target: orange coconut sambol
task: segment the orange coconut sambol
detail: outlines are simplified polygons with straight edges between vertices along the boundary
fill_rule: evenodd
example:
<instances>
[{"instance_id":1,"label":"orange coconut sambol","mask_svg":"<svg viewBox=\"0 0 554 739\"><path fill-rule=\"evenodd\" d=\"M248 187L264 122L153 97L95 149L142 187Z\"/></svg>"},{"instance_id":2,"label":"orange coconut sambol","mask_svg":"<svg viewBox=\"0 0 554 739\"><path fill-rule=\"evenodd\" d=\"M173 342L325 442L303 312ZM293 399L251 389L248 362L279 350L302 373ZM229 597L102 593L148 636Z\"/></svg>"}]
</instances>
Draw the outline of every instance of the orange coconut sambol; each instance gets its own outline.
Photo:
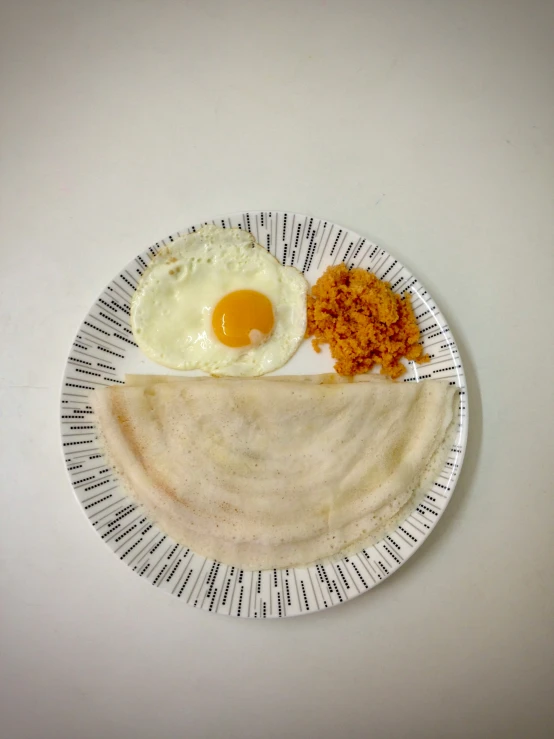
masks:
<instances>
[{"instance_id":1,"label":"orange coconut sambol","mask_svg":"<svg viewBox=\"0 0 554 739\"><path fill-rule=\"evenodd\" d=\"M381 365L381 373L396 379L406 371L402 358L420 363L430 361L420 342L420 333L412 307L410 294L401 296L393 292L389 283L378 279L375 275L362 269L348 269L343 263L328 268L312 288L308 300L306 337L313 336L313 346L319 353L321 344L327 343L335 360L335 370L338 374L350 376L368 372L376 365Z\"/></svg>"}]
</instances>

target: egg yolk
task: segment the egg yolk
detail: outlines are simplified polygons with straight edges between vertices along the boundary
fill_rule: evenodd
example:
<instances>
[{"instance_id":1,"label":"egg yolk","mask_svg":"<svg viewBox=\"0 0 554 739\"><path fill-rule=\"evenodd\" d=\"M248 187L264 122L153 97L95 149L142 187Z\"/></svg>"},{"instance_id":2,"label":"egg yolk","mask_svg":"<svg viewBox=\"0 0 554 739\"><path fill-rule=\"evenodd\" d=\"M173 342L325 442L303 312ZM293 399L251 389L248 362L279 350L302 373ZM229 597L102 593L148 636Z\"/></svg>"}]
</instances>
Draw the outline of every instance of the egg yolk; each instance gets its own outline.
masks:
<instances>
[{"instance_id":1,"label":"egg yolk","mask_svg":"<svg viewBox=\"0 0 554 739\"><path fill-rule=\"evenodd\" d=\"M270 300L263 294L253 290L239 290L230 293L223 297L215 307L212 316L212 326L215 334L221 343L230 347L241 347L259 343L261 339L270 334L273 328L274 322L273 308Z\"/></svg>"}]
</instances>

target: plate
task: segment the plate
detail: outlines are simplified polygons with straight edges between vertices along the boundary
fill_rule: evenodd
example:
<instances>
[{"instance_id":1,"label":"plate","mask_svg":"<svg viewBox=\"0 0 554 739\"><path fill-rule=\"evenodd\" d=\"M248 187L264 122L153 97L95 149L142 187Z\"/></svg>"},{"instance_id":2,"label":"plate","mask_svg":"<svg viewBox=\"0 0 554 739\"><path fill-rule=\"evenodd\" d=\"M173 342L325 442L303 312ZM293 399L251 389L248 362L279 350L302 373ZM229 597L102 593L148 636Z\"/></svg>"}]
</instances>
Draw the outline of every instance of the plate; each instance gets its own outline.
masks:
<instances>
[{"instance_id":1,"label":"plate","mask_svg":"<svg viewBox=\"0 0 554 739\"><path fill-rule=\"evenodd\" d=\"M441 377L461 389L456 437L445 466L419 506L395 530L374 545L332 564L257 572L246 571L202 557L163 533L121 488L99 446L87 394L96 387L124 382L125 373L172 373L148 360L134 343L129 318L131 297L145 268L163 245L169 245L178 237L209 223L197 224L149 247L132 261L109 283L86 315L72 345L64 376L61 401L62 442L68 473L79 503L98 535L120 560L149 583L197 608L216 613L247 618L286 617L316 612L341 604L375 587L399 568L429 536L447 506L459 476L467 440L467 393L462 364L454 337L431 295L397 259L364 237L340 225L314 217L288 212L267 211L242 213L210 221L217 226L241 228L252 232L256 239L283 264L296 266L312 284L328 266L342 262L351 267L362 267L389 281L394 291L410 293L425 348L432 360L426 365L408 364L408 371L402 378L406 383ZM329 353L315 354L308 340L280 372L284 374L307 374L333 371Z\"/></svg>"}]
</instances>

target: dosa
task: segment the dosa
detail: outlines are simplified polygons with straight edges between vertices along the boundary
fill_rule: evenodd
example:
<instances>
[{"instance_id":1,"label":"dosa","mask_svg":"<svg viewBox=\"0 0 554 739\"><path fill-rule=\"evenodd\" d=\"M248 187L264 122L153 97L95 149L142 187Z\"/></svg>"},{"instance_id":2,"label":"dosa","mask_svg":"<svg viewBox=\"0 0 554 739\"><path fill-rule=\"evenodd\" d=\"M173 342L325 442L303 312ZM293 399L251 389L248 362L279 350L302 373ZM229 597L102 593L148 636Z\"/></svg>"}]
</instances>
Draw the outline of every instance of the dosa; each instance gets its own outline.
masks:
<instances>
[{"instance_id":1,"label":"dosa","mask_svg":"<svg viewBox=\"0 0 554 739\"><path fill-rule=\"evenodd\" d=\"M198 554L247 570L303 566L362 550L388 532L420 502L443 467L451 445L456 414L457 388L441 380L405 384L367 375L362 382L330 381L335 375L241 379L130 376L127 385L95 390L92 401L101 440L108 458L130 495L141 504L163 531Z\"/></svg>"}]
</instances>

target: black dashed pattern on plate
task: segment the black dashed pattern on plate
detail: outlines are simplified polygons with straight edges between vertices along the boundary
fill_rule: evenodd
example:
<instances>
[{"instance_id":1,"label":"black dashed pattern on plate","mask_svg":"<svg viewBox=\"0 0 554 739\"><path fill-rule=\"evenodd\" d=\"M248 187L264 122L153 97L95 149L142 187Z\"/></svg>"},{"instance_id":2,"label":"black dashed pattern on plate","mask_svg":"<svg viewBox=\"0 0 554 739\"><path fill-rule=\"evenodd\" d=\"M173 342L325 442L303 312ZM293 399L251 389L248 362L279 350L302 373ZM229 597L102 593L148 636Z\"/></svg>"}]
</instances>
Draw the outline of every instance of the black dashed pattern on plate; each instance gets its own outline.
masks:
<instances>
[{"instance_id":1,"label":"black dashed pattern on plate","mask_svg":"<svg viewBox=\"0 0 554 739\"><path fill-rule=\"evenodd\" d=\"M107 286L84 319L74 341L65 369L60 410L63 449L70 478L76 497L101 538L123 562L152 585L206 611L248 618L284 617L316 612L339 604L369 590L398 569L428 536L447 506L460 472L467 439L467 393L463 369L454 338L435 302L418 280L390 254L361 236L341 226L309 216L272 211L242 213L212 221L214 225L250 230L261 244L283 264L296 266L313 283L328 265L343 262L350 269L358 266L388 280L397 293L409 292L430 363L425 365L410 364L403 382L435 378L447 379L461 389L457 436L444 469L414 512L378 544L334 563L317 564L313 567L249 572L206 559L166 536L126 494L118 483L98 445L88 395L94 388L123 382L125 373L136 371L142 357L132 338L129 322L131 297L143 272L162 245L170 244L181 235L181 231L146 249ZM199 224L186 230L190 233L205 224Z\"/></svg>"}]
</instances>

